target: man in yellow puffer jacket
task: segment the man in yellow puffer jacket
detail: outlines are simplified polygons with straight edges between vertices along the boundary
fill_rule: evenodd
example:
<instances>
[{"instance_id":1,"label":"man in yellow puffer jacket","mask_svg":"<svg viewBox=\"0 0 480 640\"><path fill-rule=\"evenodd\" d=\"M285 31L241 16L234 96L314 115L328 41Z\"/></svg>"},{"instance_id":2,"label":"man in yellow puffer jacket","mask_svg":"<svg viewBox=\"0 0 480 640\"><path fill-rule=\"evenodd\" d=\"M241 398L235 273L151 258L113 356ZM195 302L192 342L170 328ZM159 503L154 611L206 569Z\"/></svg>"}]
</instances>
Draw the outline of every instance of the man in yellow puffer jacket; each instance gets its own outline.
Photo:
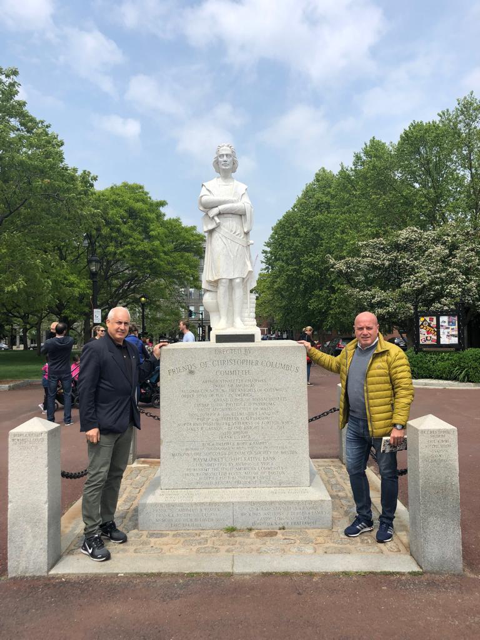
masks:
<instances>
[{"instance_id":1,"label":"man in yellow puffer jacket","mask_svg":"<svg viewBox=\"0 0 480 640\"><path fill-rule=\"evenodd\" d=\"M393 522L397 503L398 491L397 461L396 453L381 453L382 437L390 436L390 442L395 445L402 442L414 393L409 362L403 351L398 347L384 340L381 334L376 316L369 312L363 312L355 318L354 327L356 339L348 344L339 356L335 357L317 351L307 342L301 341L313 361L329 371L340 374L341 382L340 414L339 421L341 429L347 426L346 447L347 469L358 514L353 523L345 529L345 536L354 537L373 529L369 484L365 472L371 446L375 447L381 478L381 494L382 512L376 538L379 543L389 542L393 537Z\"/></svg>"}]
</instances>

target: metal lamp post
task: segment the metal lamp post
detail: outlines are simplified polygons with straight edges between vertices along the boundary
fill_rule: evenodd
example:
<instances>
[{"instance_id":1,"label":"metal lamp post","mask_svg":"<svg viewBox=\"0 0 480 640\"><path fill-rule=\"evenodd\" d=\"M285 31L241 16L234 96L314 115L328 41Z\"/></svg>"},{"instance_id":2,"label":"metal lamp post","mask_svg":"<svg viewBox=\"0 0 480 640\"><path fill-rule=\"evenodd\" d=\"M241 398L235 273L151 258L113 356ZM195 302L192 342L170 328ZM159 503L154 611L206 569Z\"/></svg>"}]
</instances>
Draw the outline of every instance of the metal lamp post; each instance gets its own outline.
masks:
<instances>
[{"instance_id":1,"label":"metal lamp post","mask_svg":"<svg viewBox=\"0 0 480 640\"><path fill-rule=\"evenodd\" d=\"M98 303L98 273L100 269L100 259L96 255L88 256L88 265L90 270L90 274L92 281L92 285L93 293L92 297L93 315L93 322L96 323L101 322L101 316L99 320L96 316L98 316L98 311L97 307Z\"/></svg>"},{"instance_id":2,"label":"metal lamp post","mask_svg":"<svg viewBox=\"0 0 480 640\"><path fill-rule=\"evenodd\" d=\"M146 296L142 296L140 299L142 314L142 337L144 336L146 332L145 319L145 305L148 301L148 299Z\"/></svg>"}]
</instances>

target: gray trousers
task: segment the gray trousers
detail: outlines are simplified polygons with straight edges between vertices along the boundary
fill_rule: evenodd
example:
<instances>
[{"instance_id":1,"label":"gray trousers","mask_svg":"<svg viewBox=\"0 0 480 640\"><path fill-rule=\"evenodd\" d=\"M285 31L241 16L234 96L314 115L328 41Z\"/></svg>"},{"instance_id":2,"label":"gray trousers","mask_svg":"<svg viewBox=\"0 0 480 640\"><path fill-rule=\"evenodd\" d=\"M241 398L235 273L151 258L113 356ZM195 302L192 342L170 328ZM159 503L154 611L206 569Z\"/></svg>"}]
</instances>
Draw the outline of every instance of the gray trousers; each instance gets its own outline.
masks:
<instances>
[{"instance_id":1,"label":"gray trousers","mask_svg":"<svg viewBox=\"0 0 480 640\"><path fill-rule=\"evenodd\" d=\"M114 520L114 516L117 505L121 481L128 461L134 426L130 426L123 434L112 433L108 434L101 434L100 443L88 443L88 455L89 459L88 474L83 493L82 510L83 520L85 525L84 532L86 537L92 536L98 533L101 524Z\"/></svg>"}]
</instances>

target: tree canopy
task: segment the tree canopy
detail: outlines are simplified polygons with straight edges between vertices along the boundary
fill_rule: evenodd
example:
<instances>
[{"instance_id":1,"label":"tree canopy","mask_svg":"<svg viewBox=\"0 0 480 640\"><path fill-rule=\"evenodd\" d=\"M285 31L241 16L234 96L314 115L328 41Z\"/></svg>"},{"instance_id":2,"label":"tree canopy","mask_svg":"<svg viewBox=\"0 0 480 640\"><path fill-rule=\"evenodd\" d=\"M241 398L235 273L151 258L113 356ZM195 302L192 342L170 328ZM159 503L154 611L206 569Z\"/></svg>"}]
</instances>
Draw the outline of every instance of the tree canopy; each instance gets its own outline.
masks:
<instances>
[{"instance_id":1,"label":"tree canopy","mask_svg":"<svg viewBox=\"0 0 480 640\"><path fill-rule=\"evenodd\" d=\"M134 311L139 307L139 297L146 294L149 299L149 310L162 314L165 309L172 325L182 313L179 292L181 288L198 285L198 266L202 251L203 236L192 227L184 226L178 218L167 219L164 212L165 201L153 199L142 185L125 183L99 191L94 190L95 176L67 165L63 151L63 143L44 121L38 120L27 110L26 103L19 99L18 70L0 68L0 324L4 327L16 324L23 326L25 346L28 329L38 329L48 315L66 320L71 326L79 321L84 321L84 332L88 333L92 306L91 295L92 287L87 261L88 256L95 252L100 260L98 304L104 312L116 305L130 305Z\"/></svg>"},{"instance_id":2,"label":"tree canopy","mask_svg":"<svg viewBox=\"0 0 480 640\"><path fill-rule=\"evenodd\" d=\"M342 166L336 174L321 168L288 212L274 226L264 252L264 268L258 279L258 312L279 327L297 329L309 324L320 330L350 331L353 315L367 307L376 313L387 328L397 326L408 327L414 303L426 308L451 307L462 298L474 308L480 307L479 274L476 256L480 253L479 227L480 187L480 102L472 93L459 100L455 109L442 111L436 120L429 122L413 122L403 132L397 142L387 144L373 137L354 157L351 166Z\"/></svg>"}]
</instances>

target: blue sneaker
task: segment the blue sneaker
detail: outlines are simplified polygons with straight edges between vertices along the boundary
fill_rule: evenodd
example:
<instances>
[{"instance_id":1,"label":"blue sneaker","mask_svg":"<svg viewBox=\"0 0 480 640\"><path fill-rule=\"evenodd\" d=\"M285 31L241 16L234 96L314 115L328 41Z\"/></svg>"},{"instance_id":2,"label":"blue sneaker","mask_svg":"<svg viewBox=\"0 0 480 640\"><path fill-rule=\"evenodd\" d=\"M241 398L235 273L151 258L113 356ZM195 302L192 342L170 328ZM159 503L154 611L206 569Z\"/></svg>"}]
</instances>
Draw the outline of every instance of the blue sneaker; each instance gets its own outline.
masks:
<instances>
[{"instance_id":1,"label":"blue sneaker","mask_svg":"<svg viewBox=\"0 0 480 640\"><path fill-rule=\"evenodd\" d=\"M365 532L372 531L373 529L373 521L369 521L365 522L358 516L357 516L351 525L344 530L344 534L348 537L356 537Z\"/></svg>"},{"instance_id":2,"label":"blue sneaker","mask_svg":"<svg viewBox=\"0 0 480 640\"><path fill-rule=\"evenodd\" d=\"M394 530L393 525L387 523L381 522L378 530L376 535L376 539L378 543L385 543L391 541L393 537Z\"/></svg>"}]
</instances>

